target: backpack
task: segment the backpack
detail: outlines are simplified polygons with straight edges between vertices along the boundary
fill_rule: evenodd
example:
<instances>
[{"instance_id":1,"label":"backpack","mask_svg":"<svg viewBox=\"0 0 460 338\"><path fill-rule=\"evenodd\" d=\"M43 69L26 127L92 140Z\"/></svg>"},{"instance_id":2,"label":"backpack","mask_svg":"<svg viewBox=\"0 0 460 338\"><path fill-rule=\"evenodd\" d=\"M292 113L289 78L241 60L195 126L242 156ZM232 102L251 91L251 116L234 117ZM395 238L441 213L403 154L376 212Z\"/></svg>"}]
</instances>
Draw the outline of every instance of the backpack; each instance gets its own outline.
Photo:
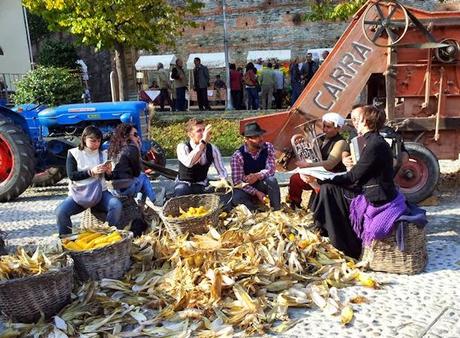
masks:
<instances>
[{"instance_id":1,"label":"backpack","mask_svg":"<svg viewBox=\"0 0 460 338\"><path fill-rule=\"evenodd\" d=\"M172 70L171 74L171 78L175 80L178 80L179 78L179 73L176 67L175 66Z\"/></svg>"}]
</instances>

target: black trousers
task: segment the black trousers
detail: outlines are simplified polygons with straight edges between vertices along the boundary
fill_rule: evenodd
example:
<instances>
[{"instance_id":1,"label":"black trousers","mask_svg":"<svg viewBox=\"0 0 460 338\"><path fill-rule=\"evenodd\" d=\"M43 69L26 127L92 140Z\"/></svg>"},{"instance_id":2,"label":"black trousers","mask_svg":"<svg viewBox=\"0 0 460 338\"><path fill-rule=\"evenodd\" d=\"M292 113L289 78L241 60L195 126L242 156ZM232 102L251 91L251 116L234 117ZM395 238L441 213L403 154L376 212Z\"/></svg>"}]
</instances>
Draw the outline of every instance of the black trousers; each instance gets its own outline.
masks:
<instances>
[{"instance_id":1,"label":"black trousers","mask_svg":"<svg viewBox=\"0 0 460 338\"><path fill-rule=\"evenodd\" d=\"M282 107L283 94L283 90L281 89L276 89L274 92L275 101L275 105L276 109L281 109Z\"/></svg>"},{"instance_id":2,"label":"black trousers","mask_svg":"<svg viewBox=\"0 0 460 338\"><path fill-rule=\"evenodd\" d=\"M332 184L326 183L321 185L319 193L315 197L312 203L311 209L314 215L315 225L319 228L323 235L328 236L333 246L342 251L349 256L357 259L361 256L362 243L353 230L349 217L349 207L351 200L355 195L354 192Z\"/></svg>"},{"instance_id":3,"label":"black trousers","mask_svg":"<svg viewBox=\"0 0 460 338\"><path fill-rule=\"evenodd\" d=\"M159 99L160 107L163 112L164 109L165 101L171 108L172 106L171 100L169 92L167 88L163 88L165 89L160 89Z\"/></svg>"},{"instance_id":4,"label":"black trousers","mask_svg":"<svg viewBox=\"0 0 460 338\"><path fill-rule=\"evenodd\" d=\"M197 91L197 97L198 105L200 110L210 109L207 92L207 88L198 88Z\"/></svg>"},{"instance_id":5,"label":"black trousers","mask_svg":"<svg viewBox=\"0 0 460 338\"><path fill-rule=\"evenodd\" d=\"M231 90L232 104L234 108L234 109L239 110L243 108L241 108L242 98L242 91Z\"/></svg>"}]
</instances>

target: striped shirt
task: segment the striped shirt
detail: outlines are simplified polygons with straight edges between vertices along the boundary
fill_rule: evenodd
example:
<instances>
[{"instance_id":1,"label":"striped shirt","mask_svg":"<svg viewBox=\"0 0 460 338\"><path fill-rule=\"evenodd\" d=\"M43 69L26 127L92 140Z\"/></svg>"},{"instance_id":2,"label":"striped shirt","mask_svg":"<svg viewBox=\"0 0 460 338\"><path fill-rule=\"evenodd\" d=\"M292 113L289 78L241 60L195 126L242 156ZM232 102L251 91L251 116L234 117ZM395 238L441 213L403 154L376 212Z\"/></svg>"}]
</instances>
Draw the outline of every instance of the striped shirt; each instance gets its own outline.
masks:
<instances>
[{"instance_id":1,"label":"striped shirt","mask_svg":"<svg viewBox=\"0 0 460 338\"><path fill-rule=\"evenodd\" d=\"M244 145L244 150L252 156L252 158L256 160L259 156L263 148L266 147L268 152L266 164L264 169L259 172L262 176L262 180L275 174L275 152L274 147L270 142L265 142L261 148L257 153L253 154L249 152L246 145ZM243 156L238 149L232 156L231 161L232 179L234 186L245 181L244 166L244 161ZM251 195L256 195L257 189L249 185L247 185L242 189L246 192Z\"/></svg>"}]
</instances>

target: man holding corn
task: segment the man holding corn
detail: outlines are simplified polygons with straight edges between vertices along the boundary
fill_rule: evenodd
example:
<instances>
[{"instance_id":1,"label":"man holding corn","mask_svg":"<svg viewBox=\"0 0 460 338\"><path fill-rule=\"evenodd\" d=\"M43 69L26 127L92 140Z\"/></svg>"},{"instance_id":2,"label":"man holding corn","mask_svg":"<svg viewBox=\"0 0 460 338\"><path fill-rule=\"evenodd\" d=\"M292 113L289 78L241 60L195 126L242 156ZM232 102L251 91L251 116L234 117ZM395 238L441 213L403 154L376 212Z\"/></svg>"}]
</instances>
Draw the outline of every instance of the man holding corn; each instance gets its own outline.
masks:
<instances>
[{"instance_id":1,"label":"man holding corn","mask_svg":"<svg viewBox=\"0 0 460 338\"><path fill-rule=\"evenodd\" d=\"M245 185L240 189L234 189L233 202L234 205L243 204L251 210L257 209L257 201L264 204L267 200L267 195L270 202L270 206L275 210L279 210L281 206L280 199L280 189L277 181L274 176L275 172L275 154L274 147L271 143L263 141L263 134L266 132L255 122L250 122L243 128L244 144L232 155L231 162L232 178L234 186Z\"/></svg>"}]
</instances>

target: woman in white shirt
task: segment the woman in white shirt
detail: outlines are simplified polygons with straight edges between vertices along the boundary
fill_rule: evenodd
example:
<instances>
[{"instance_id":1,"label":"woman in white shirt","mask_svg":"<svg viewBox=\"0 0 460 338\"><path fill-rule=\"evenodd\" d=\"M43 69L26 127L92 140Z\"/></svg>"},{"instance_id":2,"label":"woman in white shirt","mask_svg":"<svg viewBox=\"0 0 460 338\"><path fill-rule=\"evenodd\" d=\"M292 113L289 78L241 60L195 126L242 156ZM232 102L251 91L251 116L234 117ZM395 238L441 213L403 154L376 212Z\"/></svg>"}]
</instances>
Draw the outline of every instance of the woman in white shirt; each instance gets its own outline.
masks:
<instances>
[{"instance_id":1,"label":"woman in white shirt","mask_svg":"<svg viewBox=\"0 0 460 338\"><path fill-rule=\"evenodd\" d=\"M72 187L81 187L92 183L96 180L101 180L102 192L102 198L92 208L107 214L107 223L112 226L117 226L120 219L122 208L121 202L108 191L105 180L105 174L111 174L111 163L104 163L107 159L107 152L101 150L102 140L102 133L96 126L89 126L84 129L79 146L68 151L66 166L67 174L70 180L69 185L69 196L57 207L56 211L57 223L60 235L70 234L72 230L71 216L82 212L88 208L77 203L71 193Z\"/></svg>"}]
</instances>

